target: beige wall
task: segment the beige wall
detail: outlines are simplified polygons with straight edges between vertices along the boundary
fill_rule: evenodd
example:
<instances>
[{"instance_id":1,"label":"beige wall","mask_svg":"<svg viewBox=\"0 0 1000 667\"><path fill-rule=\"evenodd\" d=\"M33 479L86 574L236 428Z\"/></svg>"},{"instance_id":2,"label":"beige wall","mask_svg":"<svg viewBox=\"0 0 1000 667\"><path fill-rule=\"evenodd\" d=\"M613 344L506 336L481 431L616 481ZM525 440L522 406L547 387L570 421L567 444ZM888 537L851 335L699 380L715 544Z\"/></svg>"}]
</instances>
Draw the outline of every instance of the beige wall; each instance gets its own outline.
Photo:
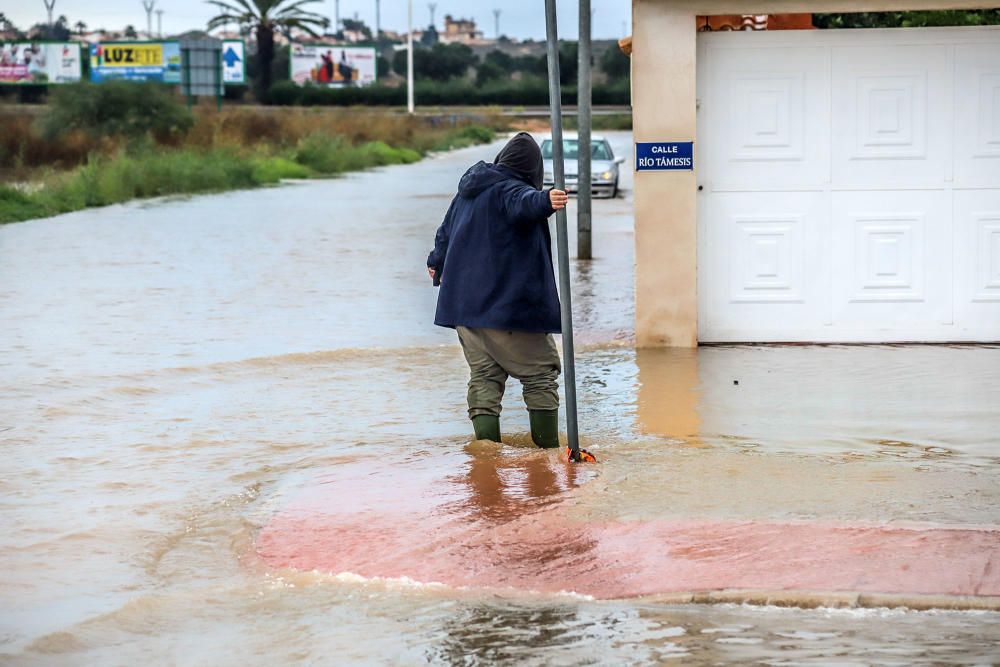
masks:
<instances>
[{"instance_id":1,"label":"beige wall","mask_svg":"<svg viewBox=\"0 0 1000 667\"><path fill-rule=\"evenodd\" d=\"M697 345L696 236L696 174L687 171L665 172L636 172L634 186L636 262L636 341L639 347L679 346L688 347ZM674 10L670 3L651 0L633 0L632 89L634 142L695 140L696 22L694 13Z\"/></svg>"},{"instance_id":2,"label":"beige wall","mask_svg":"<svg viewBox=\"0 0 1000 667\"><path fill-rule=\"evenodd\" d=\"M965 0L820 0L813 2L792 0L633 0L632 75L634 141L695 141L696 135L696 15L728 14L986 8L996 3ZM696 175L700 157L695 145L695 172L638 172L635 176L636 343L638 347L691 347L697 345L697 290L696 279L697 237Z\"/></svg>"}]
</instances>

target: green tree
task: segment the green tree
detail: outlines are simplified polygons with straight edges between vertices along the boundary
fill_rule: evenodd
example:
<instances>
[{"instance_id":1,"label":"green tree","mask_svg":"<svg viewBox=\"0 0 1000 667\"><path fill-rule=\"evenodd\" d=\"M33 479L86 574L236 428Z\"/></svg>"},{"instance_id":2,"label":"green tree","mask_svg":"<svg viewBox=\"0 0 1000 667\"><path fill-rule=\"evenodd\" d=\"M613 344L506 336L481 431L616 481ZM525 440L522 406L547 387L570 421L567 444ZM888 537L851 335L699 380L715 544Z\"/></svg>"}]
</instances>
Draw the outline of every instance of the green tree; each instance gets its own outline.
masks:
<instances>
[{"instance_id":1,"label":"green tree","mask_svg":"<svg viewBox=\"0 0 1000 667\"><path fill-rule=\"evenodd\" d=\"M617 45L611 45L602 54L599 61L599 66L601 70L607 77L609 81L613 81L630 78L630 58L622 53L620 49Z\"/></svg>"},{"instance_id":2,"label":"green tree","mask_svg":"<svg viewBox=\"0 0 1000 667\"><path fill-rule=\"evenodd\" d=\"M138 38L138 33L132 24L126 26L123 33L125 38L134 40Z\"/></svg>"},{"instance_id":3,"label":"green tree","mask_svg":"<svg viewBox=\"0 0 1000 667\"><path fill-rule=\"evenodd\" d=\"M509 78L511 73L515 70L514 65L514 58L508 54L498 50L493 50L485 55L482 62L477 66L476 78L477 84L481 85L487 82L502 79Z\"/></svg>"},{"instance_id":4,"label":"green tree","mask_svg":"<svg viewBox=\"0 0 1000 667\"><path fill-rule=\"evenodd\" d=\"M1000 9L985 9L983 10L943 10L931 11L885 12L833 13L813 14L813 25L820 29L923 27L994 25L1000 24Z\"/></svg>"},{"instance_id":5,"label":"green tree","mask_svg":"<svg viewBox=\"0 0 1000 667\"><path fill-rule=\"evenodd\" d=\"M476 65L478 61L472 49L463 44L445 44L439 43L430 48L414 48L414 77L442 81L465 75L469 68ZM406 73L407 54L405 49L395 52L393 59L393 70L404 77Z\"/></svg>"},{"instance_id":6,"label":"green tree","mask_svg":"<svg viewBox=\"0 0 1000 667\"><path fill-rule=\"evenodd\" d=\"M78 35L82 35L86 32L87 28L87 24L82 21L77 21L74 25L75 30Z\"/></svg>"},{"instance_id":7,"label":"green tree","mask_svg":"<svg viewBox=\"0 0 1000 667\"><path fill-rule=\"evenodd\" d=\"M366 40L371 40L373 36L372 30L362 21L348 18L341 19L342 30L360 32Z\"/></svg>"},{"instance_id":8,"label":"green tree","mask_svg":"<svg viewBox=\"0 0 1000 667\"><path fill-rule=\"evenodd\" d=\"M559 57L560 83L563 85L576 84L578 68L578 42L561 42L559 46ZM543 55L534 58L534 67L525 67L523 71L544 76L547 76L547 55Z\"/></svg>"},{"instance_id":9,"label":"green tree","mask_svg":"<svg viewBox=\"0 0 1000 667\"><path fill-rule=\"evenodd\" d=\"M247 26L255 32L257 48L257 75L255 93L259 101L267 102L273 79L273 63L275 55L274 35L277 30L288 35L293 28L318 37L318 31L329 27L329 20L320 14L306 10L304 6L316 3L322 0L208 0L209 4L215 5L220 13L208 21L208 30L231 23Z\"/></svg>"}]
</instances>

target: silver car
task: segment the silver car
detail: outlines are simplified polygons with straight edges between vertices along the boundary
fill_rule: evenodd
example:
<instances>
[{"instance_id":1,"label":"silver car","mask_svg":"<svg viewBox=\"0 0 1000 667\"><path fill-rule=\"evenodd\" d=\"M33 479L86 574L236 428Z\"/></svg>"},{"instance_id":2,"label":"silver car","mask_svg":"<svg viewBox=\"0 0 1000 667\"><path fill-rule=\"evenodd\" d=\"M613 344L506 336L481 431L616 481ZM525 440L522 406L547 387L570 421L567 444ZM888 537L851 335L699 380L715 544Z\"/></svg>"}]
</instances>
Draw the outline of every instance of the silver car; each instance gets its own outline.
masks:
<instances>
[{"instance_id":1,"label":"silver car","mask_svg":"<svg viewBox=\"0 0 1000 667\"><path fill-rule=\"evenodd\" d=\"M611 198L617 196L619 180L619 166L626 160L622 157L615 157L608 141L601 136L591 136L591 186L593 197L605 196ZM575 134L563 138L564 167L567 192L576 192L578 188L578 159L579 143ZM551 188L554 184L551 137L542 140L541 149L544 165L544 185Z\"/></svg>"}]
</instances>

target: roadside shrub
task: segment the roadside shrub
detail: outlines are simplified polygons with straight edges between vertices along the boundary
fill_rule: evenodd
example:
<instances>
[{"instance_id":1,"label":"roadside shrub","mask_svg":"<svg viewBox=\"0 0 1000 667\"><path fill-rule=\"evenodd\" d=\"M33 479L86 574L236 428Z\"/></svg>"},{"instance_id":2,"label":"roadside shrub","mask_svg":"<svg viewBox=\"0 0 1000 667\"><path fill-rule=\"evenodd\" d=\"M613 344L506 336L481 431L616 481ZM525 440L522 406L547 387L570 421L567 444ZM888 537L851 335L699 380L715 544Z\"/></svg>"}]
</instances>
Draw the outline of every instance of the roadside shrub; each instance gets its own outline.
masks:
<instances>
[{"instance_id":1,"label":"roadside shrub","mask_svg":"<svg viewBox=\"0 0 1000 667\"><path fill-rule=\"evenodd\" d=\"M294 158L297 163L304 165L322 174L333 174L348 170L348 147L342 139L321 133L314 133L301 140L296 149Z\"/></svg>"},{"instance_id":2,"label":"roadside shrub","mask_svg":"<svg viewBox=\"0 0 1000 667\"><path fill-rule=\"evenodd\" d=\"M174 95L171 88L157 84L126 81L118 81L99 84L84 83L60 86L50 93L49 108L43 119L43 128L46 138L54 139L76 129L94 137L109 135L133 139L151 136L161 143L173 142L182 137L194 123L193 115Z\"/></svg>"},{"instance_id":3,"label":"roadside shrub","mask_svg":"<svg viewBox=\"0 0 1000 667\"><path fill-rule=\"evenodd\" d=\"M197 109L196 125L174 146L159 144L151 134L130 138L93 135L81 129L73 129L58 139L46 139L35 127L39 112L20 109L0 111L0 120L9 131L0 135L0 156L10 167L0 177L20 181L32 181L30 188L0 186L0 223L50 216L93 206L102 206L144 197L226 190L275 183L285 178L300 178L417 161L426 152L491 141L494 131L508 127L503 119L489 112L454 111L435 115L417 116L367 109L267 109L239 107L221 110ZM52 166L75 166L71 171L54 171Z\"/></svg>"},{"instance_id":4,"label":"roadside shrub","mask_svg":"<svg viewBox=\"0 0 1000 667\"><path fill-rule=\"evenodd\" d=\"M50 214L44 204L28 194L12 187L0 185L0 223L10 222L46 216Z\"/></svg>"},{"instance_id":5,"label":"roadside shrub","mask_svg":"<svg viewBox=\"0 0 1000 667\"><path fill-rule=\"evenodd\" d=\"M381 141L373 141L359 147L366 166L378 166L398 164L407 164L419 161L422 157L418 152L407 148L394 148Z\"/></svg>"},{"instance_id":6,"label":"roadside shrub","mask_svg":"<svg viewBox=\"0 0 1000 667\"><path fill-rule=\"evenodd\" d=\"M274 184L279 182L283 179L300 178L307 178L313 173L309 168L286 158L274 157L259 159L255 161L252 173L252 177L255 182L261 184Z\"/></svg>"}]
</instances>

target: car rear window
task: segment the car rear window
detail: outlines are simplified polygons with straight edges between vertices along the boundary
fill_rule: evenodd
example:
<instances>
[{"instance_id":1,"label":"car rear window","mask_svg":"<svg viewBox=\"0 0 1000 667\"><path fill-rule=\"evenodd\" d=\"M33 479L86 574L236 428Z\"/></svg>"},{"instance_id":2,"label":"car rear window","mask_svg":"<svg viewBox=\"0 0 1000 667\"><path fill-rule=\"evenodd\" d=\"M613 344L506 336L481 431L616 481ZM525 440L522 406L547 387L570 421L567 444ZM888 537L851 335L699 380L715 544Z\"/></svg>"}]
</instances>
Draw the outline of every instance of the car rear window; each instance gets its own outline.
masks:
<instances>
[{"instance_id":1,"label":"car rear window","mask_svg":"<svg viewBox=\"0 0 1000 667\"><path fill-rule=\"evenodd\" d=\"M608 144L604 141L597 141L591 142L591 158L597 160L612 160L613 156L612 152ZM563 151L565 160L576 160L578 157L579 141L574 139L563 139ZM541 149L543 159L552 159L552 141L547 139L542 142Z\"/></svg>"}]
</instances>

